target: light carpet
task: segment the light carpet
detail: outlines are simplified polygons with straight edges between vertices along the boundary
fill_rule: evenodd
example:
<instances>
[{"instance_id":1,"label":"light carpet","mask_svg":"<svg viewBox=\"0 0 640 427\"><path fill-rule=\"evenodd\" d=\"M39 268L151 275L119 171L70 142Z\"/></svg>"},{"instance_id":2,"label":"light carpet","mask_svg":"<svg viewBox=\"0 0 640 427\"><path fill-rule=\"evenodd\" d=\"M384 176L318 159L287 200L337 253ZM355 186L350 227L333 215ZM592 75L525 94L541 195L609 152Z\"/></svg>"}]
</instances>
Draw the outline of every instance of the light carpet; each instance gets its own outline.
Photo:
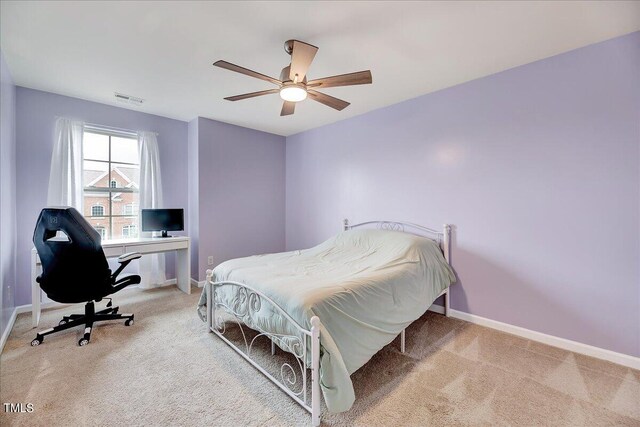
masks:
<instances>
[{"instance_id":1,"label":"light carpet","mask_svg":"<svg viewBox=\"0 0 640 427\"><path fill-rule=\"evenodd\" d=\"M208 332L195 313L199 289L189 296L172 287L149 291L131 289L114 296L122 312L135 312L135 325L126 328L122 323L103 324L95 327L90 345L82 348L76 346L83 330L79 328L48 337L40 347L32 348L29 344L35 334L29 314L20 314L0 359L0 399L2 403L34 403L33 413L1 413L1 425L50 426L87 425L191 426L204 425L227 426L276 426L309 425L311 416L219 339ZM640 425L640 372L428 312L407 330L407 353L399 353L399 339L382 350L352 376L356 394L356 403L350 411L338 414L323 413L323 425L340 426L540 425L551 426ZM82 306L44 311L41 322L43 328L57 324L63 314L82 311ZM254 350L266 356L270 352L267 344Z\"/></svg>"}]
</instances>

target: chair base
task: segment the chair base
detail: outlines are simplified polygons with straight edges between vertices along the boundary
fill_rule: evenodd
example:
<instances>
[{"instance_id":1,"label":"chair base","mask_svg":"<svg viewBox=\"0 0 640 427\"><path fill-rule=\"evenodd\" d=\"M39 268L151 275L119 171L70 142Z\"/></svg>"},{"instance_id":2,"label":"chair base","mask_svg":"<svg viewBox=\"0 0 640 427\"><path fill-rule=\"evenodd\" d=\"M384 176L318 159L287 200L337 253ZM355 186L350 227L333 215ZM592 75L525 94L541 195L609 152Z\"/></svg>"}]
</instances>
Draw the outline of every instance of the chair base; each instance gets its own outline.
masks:
<instances>
[{"instance_id":1,"label":"chair base","mask_svg":"<svg viewBox=\"0 0 640 427\"><path fill-rule=\"evenodd\" d=\"M95 303L92 301L85 304L85 314L73 314L69 316L64 316L57 326L45 330L38 333L35 339L31 341L31 346L39 346L43 341L45 336L85 324L85 331L83 337L78 341L78 345L83 346L89 343L94 323L112 320L125 320L125 325L130 326L134 321L134 314L118 314L119 307L111 307L110 301L106 309L95 312Z\"/></svg>"}]
</instances>

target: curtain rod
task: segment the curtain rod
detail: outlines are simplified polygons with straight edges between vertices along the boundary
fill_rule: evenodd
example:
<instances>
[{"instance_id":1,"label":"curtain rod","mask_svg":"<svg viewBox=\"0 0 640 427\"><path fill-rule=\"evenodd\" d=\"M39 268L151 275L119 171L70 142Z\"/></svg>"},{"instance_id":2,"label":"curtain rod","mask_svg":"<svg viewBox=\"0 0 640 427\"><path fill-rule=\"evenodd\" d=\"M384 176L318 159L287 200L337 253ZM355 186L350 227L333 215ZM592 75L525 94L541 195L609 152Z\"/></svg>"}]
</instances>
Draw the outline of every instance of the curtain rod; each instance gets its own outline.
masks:
<instances>
[{"instance_id":1,"label":"curtain rod","mask_svg":"<svg viewBox=\"0 0 640 427\"><path fill-rule=\"evenodd\" d=\"M102 124L98 124L87 122L81 120L84 125L97 130L103 129L104 130L110 130L114 131L136 135L143 131L139 131L111 126L104 125ZM58 116L54 116L57 118L68 118L70 117ZM160 133L151 131L154 135L158 136Z\"/></svg>"}]
</instances>

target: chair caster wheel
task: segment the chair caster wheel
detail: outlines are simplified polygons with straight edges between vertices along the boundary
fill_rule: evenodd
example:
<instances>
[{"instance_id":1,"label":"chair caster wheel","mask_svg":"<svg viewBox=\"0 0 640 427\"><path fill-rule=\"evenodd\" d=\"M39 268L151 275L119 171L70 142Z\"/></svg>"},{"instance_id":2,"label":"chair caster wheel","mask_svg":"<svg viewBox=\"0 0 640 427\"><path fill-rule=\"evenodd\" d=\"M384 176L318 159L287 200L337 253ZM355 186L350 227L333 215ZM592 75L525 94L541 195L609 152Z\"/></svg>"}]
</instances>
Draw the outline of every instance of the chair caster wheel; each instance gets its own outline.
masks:
<instances>
[{"instance_id":1,"label":"chair caster wheel","mask_svg":"<svg viewBox=\"0 0 640 427\"><path fill-rule=\"evenodd\" d=\"M35 339L31 341L31 346L35 347L36 346L40 345L43 341L43 338L41 337L36 337Z\"/></svg>"},{"instance_id":2,"label":"chair caster wheel","mask_svg":"<svg viewBox=\"0 0 640 427\"><path fill-rule=\"evenodd\" d=\"M78 340L78 345L81 346L86 346L89 342L89 340L85 338Z\"/></svg>"},{"instance_id":3,"label":"chair caster wheel","mask_svg":"<svg viewBox=\"0 0 640 427\"><path fill-rule=\"evenodd\" d=\"M60 321L59 324L61 326L67 323L67 321L63 319L63 320Z\"/></svg>"},{"instance_id":4,"label":"chair caster wheel","mask_svg":"<svg viewBox=\"0 0 640 427\"><path fill-rule=\"evenodd\" d=\"M119 310L119 307L117 307L113 310L113 314L117 314Z\"/></svg>"},{"instance_id":5,"label":"chair caster wheel","mask_svg":"<svg viewBox=\"0 0 640 427\"><path fill-rule=\"evenodd\" d=\"M132 318L125 321L125 326L130 326L134 323L134 319Z\"/></svg>"}]
</instances>

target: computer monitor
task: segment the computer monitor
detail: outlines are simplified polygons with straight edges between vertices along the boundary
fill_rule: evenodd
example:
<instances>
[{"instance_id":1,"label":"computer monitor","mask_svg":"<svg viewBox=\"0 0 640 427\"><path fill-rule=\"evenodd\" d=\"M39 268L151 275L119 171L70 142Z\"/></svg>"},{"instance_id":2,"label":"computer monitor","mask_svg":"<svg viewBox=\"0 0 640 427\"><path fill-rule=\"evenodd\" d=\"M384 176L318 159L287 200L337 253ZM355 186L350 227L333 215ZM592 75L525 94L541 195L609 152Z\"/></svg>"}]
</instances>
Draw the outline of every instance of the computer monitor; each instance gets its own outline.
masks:
<instances>
[{"instance_id":1,"label":"computer monitor","mask_svg":"<svg viewBox=\"0 0 640 427\"><path fill-rule=\"evenodd\" d=\"M142 209L141 214L141 227L143 232L161 231L162 233L161 237L171 237L166 231L180 231L184 230L184 209Z\"/></svg>"}]
</instances>

